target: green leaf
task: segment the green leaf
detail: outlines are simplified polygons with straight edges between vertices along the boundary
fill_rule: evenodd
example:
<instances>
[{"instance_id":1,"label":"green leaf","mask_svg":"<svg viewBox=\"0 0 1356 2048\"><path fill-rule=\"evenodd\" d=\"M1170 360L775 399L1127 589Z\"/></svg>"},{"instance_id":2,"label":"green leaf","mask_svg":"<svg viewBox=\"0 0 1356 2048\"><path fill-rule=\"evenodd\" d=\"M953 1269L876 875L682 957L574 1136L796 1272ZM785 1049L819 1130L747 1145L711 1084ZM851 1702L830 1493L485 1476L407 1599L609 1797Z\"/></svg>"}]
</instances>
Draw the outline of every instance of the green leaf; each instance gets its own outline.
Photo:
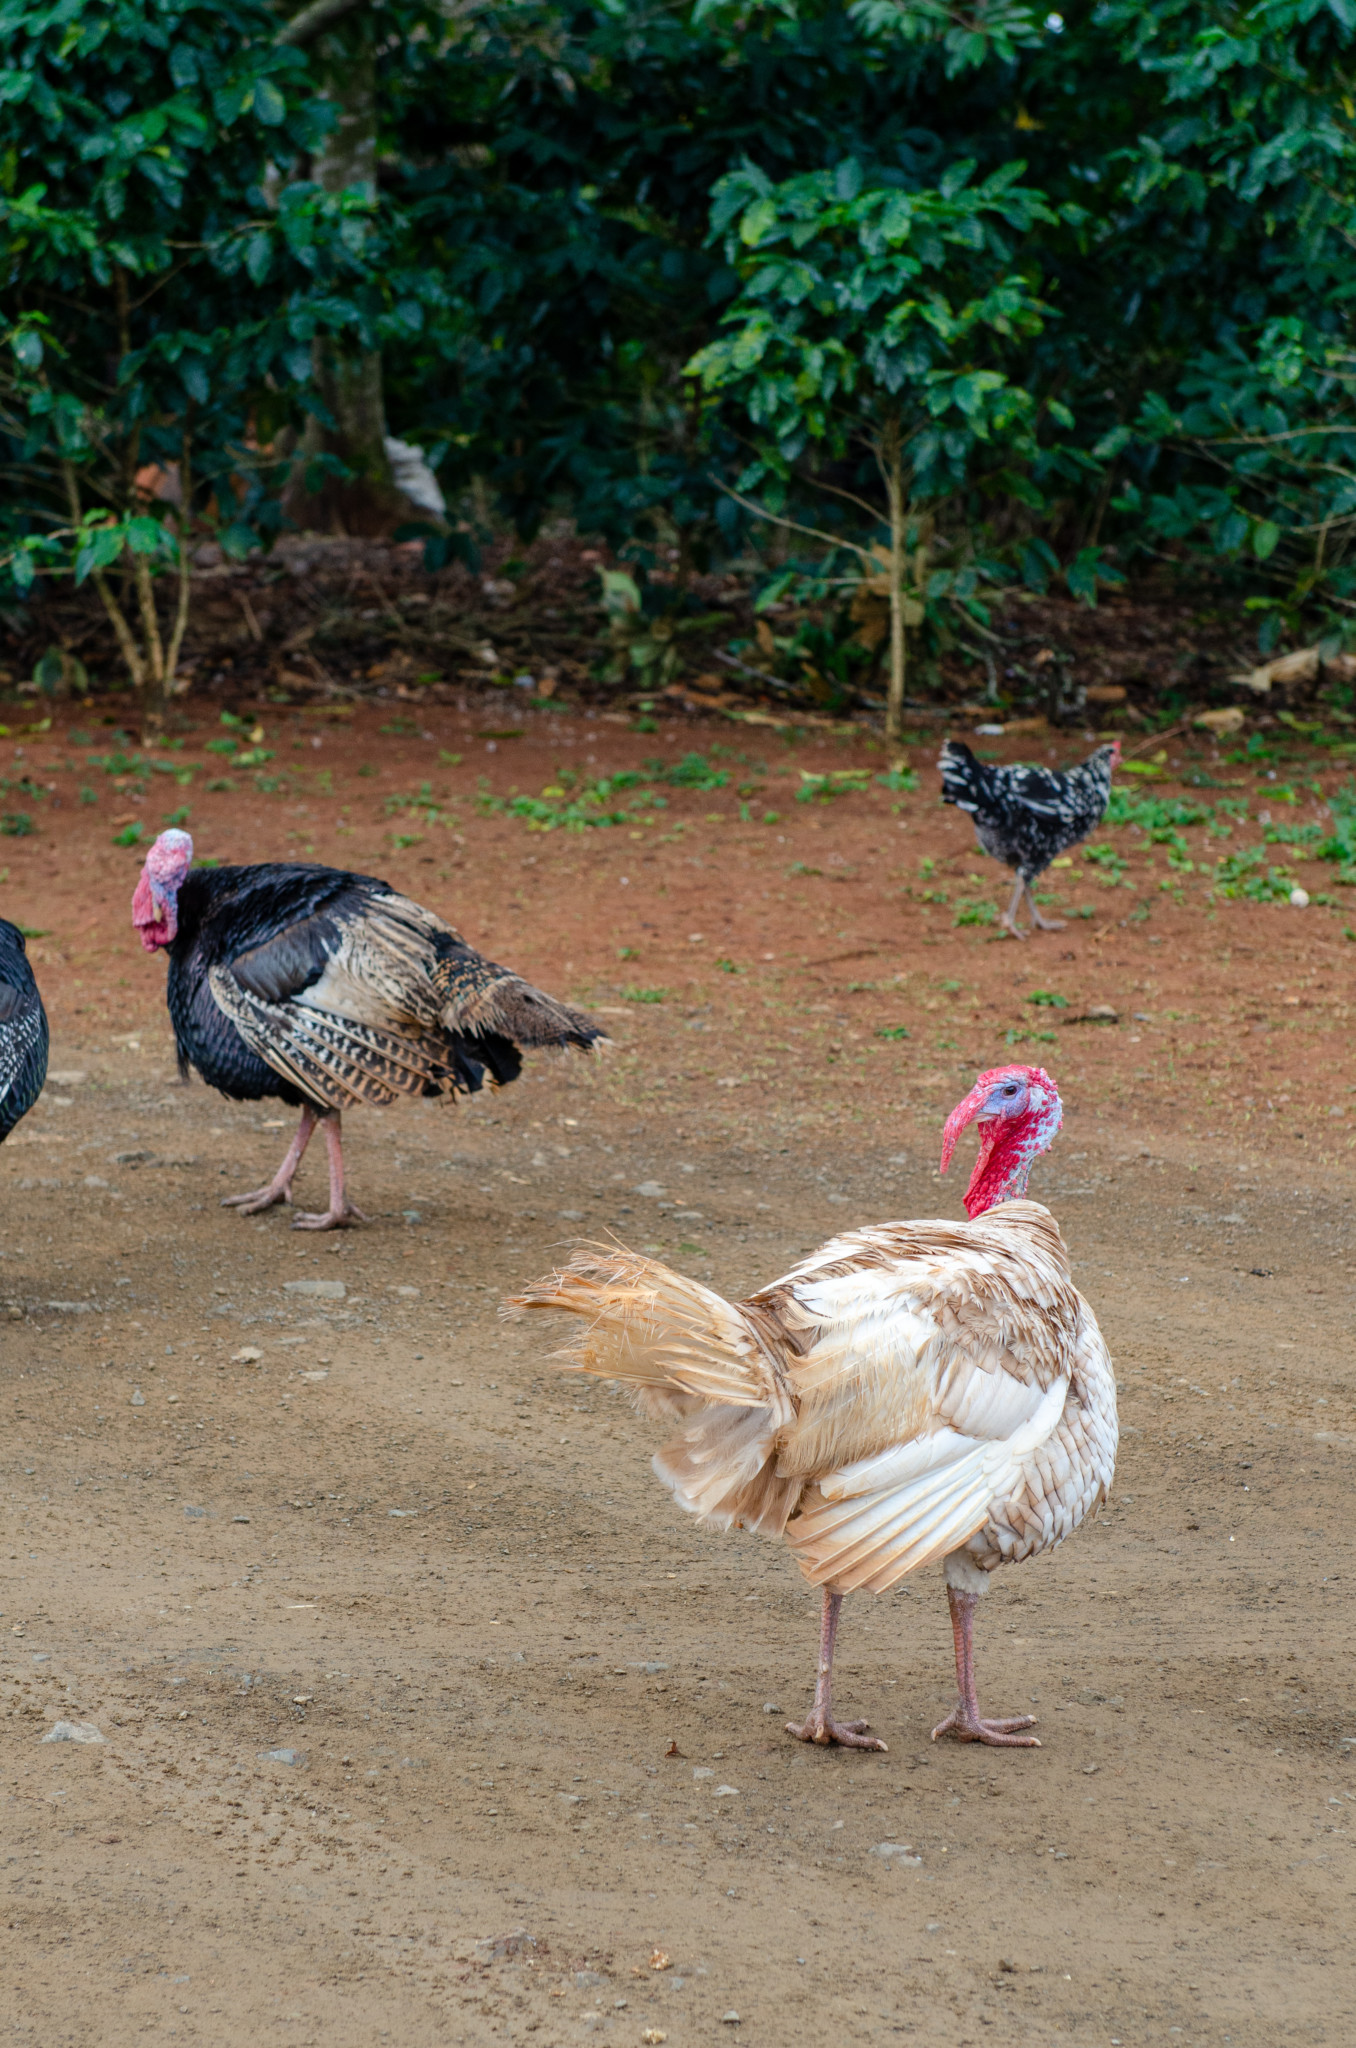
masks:
<instances>
[{"instance_id":1,"label":"green leaf","mask_svg":"<svg viewBox=\"0 0 1356 2048\"><path fill-rule=\"evenodd\" d=\"M266 78L260 78L255 81L253 100L253 109L260 122L267 126L279 126L285 118L286 105L283 95L272 81Z\"/></svg>"},{"instance_id":2,"label":"green leaf","mask_svg":"<svg viewBox=\"0 0 1356 2048\"><path fill-rule=\"evenodd\" d=\"M21 328L15 336L13 342L14 355L25 369L35 370L42 364L44 352L42 338L38 331L31 326Z\"/></svg>"},{"instance_id":3,"label":"green leaf","mask_svg":"<svg viewBox=\"0 0 1356 2048\"><path fill-rule=\"evenodd\" d=\"M1261 520L1254 527L1252 534L1252 547L1255 557L1260 561L1265 561L1273 554L1281 538L1281 528L1271 520Z\"/></svg>"}]
</instances>

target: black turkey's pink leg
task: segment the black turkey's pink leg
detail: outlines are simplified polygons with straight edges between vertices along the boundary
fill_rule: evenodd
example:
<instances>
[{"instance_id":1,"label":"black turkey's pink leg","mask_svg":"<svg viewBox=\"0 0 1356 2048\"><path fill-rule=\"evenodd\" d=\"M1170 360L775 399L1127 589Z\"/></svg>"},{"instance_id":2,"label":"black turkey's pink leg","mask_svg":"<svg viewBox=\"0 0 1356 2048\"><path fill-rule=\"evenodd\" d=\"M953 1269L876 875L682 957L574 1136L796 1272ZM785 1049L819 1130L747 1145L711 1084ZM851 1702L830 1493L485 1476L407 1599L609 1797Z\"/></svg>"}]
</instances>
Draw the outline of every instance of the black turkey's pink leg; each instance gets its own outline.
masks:
<instances>
[{"instance_id":1,"label":"black turkey's pink leg","mask_svg":"<svg viewBox=\"0 0 1356 2048\"><path fill-rule=\"evenodd\" d=\"M834 1719L831 1711L832 1667L836 1635L843 1594L831 1592L826 1586L824 1592L819 1659L814 1703L810 1716L803 1724L786 1723L786 1730L798 1739L826 1746L834 1743L880 1752L888 1750L884 1742L865 1733L870 1723L861 1720L841 1723Z\"/></svg>"},{"instance_id":2,"label":"black turkey's pink leg","mask_svg":"<svg viewBox=\"0 0 1356 2048\"><path fill-rule=\"evenodd\" d=\"M993 1746L1041 1747L1037 1738L1016 1732L1034 1725L1035 1717L1027 1715L992 1720L981 1717L976 1693L972 1633L978 1595L948 1586L948 1596L953 1627L959 1700L951 1713L932 1730L932 1741L947 1733L962 1741L978 1742Z\"/></svg>"},{"instance_id":3,"label":"black turkey's pink leg","mask_svg":"<svg viewBox=\"0 0 1356 2048\"><path fill-rule=\"evenodd\" d=\"M1066 921L1061 919L1047 919L1042 915L1037 906L1031 885L1027 883L1026 888L1027 900L1034 928L1045 930L1062 930L1066 928Z\"/></svg>"},{"instance_id":4,"label":"black turkey's pink leg","mask_svg":"<svg viewBox=\"0 0 1356 2048\"><path fill-rule=\"evenodd\" d=\"M316 1111L308 1105L303 1110L299 1126L281 1166L271 1182L259 1190L222 1199L221 1206L237 1206L246 1214L253 1214L280 1203L290 1204L292 1183L301 1163L318 1119Z\"/></svg>"},{"instance_id":5,"label":"black turkey's pink leg","mask_svg":"<svg viewBox=\"0 0 1356 2048\"><path fill-rule=\"evenodd\" d=\"M319 1231L349 1227L356 1222L366 1222L366 1216L349 1202L345 1194L341 1136L341 1117L337 1110L324 1115L320 1120L324 1132L328 1157L330 1188L329 1208L324 1214L297 1212L293 1218L292 1228Z\"/></svg>"},{"instance_id":6,"label":"black turkey's pink leg","mask_svg":"<svg viewBox=\"0 0 1356 2048\"><path fill-rule=\"evenodd\" d=\"M1000 918L1000 924L1013 938L1024 939L1026 935L1017 924L1017 915L1026 886L1020 874L1015 882L1012 896L1007 909Z\"/></svg>"}]
</instances>

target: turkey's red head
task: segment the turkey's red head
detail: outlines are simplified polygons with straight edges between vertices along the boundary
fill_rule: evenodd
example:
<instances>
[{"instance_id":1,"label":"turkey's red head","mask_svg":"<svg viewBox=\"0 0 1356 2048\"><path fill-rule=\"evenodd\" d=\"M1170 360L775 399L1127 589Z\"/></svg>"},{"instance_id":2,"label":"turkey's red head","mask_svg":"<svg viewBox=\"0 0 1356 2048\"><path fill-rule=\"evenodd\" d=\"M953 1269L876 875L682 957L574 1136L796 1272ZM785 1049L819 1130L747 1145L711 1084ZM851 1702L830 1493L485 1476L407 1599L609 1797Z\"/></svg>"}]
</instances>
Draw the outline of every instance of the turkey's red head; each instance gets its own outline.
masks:
<instances>
[{"instance_id":1,"label":"turkey's red head","mask_svg":"<svg viewBox=\"0 0 1356 2048\"><path fill-rule=\"evenodd\" d=\"M171 945L177 933L177 896L193 859L192 837L182 830L172 829L162 833L150 848L133 898L132 921L140 936L143 947L149 953Z\"/></svg>"},{"instance_id":2,"label":"turkey's red head","mask_svg":"<svg viewBox=\"0 0 1356 2048\"><path fill-rule=\"evenodd\" d=\"M999 1203L1024 1196L1032 1163L1052 1142L1062 1123L1062 1108L1056 1084L1042 1068L1012 1065L981 1074L969 1094L953 1110L944 1129L940 1171L946 1173L961 1131L973 1121L978 1121L979 1152L963 1202L971 1219Z\"/></svg>"}]
</instances>

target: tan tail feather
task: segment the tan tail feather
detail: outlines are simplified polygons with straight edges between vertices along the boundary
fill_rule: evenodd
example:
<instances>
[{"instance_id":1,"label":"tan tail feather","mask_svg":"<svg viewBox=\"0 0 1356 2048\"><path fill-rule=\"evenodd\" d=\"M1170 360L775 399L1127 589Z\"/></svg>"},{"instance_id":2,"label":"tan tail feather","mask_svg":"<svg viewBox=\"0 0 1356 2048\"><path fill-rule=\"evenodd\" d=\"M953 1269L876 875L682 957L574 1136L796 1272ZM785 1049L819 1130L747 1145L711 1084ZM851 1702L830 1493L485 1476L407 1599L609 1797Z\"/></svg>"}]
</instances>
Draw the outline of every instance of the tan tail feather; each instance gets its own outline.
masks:
<instances>
[{"instance_id":1,"label":"tan tail feather","mask_svg":"<svg viewBox=\"0 0 1356 2048\"><path fill-rule=\"evenodd\" d=\"M776 1370L738 1309L704 1286L651 1259L622 1248L591 1247L576 1252L565 1267L535 1283L507 1304L508 1310L551 1309L587 1319L589 1327L557 1356L573 1368L639 1387L664 1386L705 1401L745 1408L768 1408L776 1426L791 1417L790 1403Z\"/></svg>"}]
</instances>

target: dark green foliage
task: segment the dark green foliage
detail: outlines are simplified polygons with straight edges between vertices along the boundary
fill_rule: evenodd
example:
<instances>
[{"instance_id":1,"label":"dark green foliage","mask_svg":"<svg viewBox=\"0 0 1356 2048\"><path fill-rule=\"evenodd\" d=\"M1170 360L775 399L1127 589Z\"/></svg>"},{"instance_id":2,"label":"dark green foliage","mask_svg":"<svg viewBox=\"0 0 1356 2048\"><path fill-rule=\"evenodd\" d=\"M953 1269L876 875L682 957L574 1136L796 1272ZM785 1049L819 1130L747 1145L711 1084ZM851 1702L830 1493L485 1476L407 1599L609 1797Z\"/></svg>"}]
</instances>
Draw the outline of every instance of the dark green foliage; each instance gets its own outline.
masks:
<instances>
[{"instance_id":1,"label":"dark green foliage","mask_svg":"<svg viewBox=\"0 0 1356 2048\"><path fill-rule=\"evenodd\" d=\"M640 0L496 0L462 11L398 0L348 15L319 45L278 46L287 8L254 0L0 0L7 69L0 110L3 319L0 551L21 591L35 570L148 578L178 555L168 504L136 490L136 473L177 465L227 550L251 548L278 528L287 434L316 406L315 345L382 357L389 428L430 450L445 490L501 506L529 534L550 509L680 575L745 545L750 492L783 491L782 510L855 547L903 622L933 635L1007 576L1095 601L1100 583L1141 558L1210 560L1255 609L1264 642L1307 621L1340 635L1356 608L1356 350L1351 337L1349 234L1356 192L1356 5L1350 0L1072 4L1062 18L1007 0L963 10L943 0L707 0L658 8ZM363 35L375 88L376 180L335 194L311 177L333 110L325 91ZM679 666L682 613L654 611L647 591L613 634L617 676L654 688ZM848 633L788 655L827 702L845 702L871 680ZM910 518L883 555L882 394L904 439ZM430 562L475 558L472 535L427 531ZM834 560L819 542L816 569L832 608Z\"/></svg>"}]
</instances>

